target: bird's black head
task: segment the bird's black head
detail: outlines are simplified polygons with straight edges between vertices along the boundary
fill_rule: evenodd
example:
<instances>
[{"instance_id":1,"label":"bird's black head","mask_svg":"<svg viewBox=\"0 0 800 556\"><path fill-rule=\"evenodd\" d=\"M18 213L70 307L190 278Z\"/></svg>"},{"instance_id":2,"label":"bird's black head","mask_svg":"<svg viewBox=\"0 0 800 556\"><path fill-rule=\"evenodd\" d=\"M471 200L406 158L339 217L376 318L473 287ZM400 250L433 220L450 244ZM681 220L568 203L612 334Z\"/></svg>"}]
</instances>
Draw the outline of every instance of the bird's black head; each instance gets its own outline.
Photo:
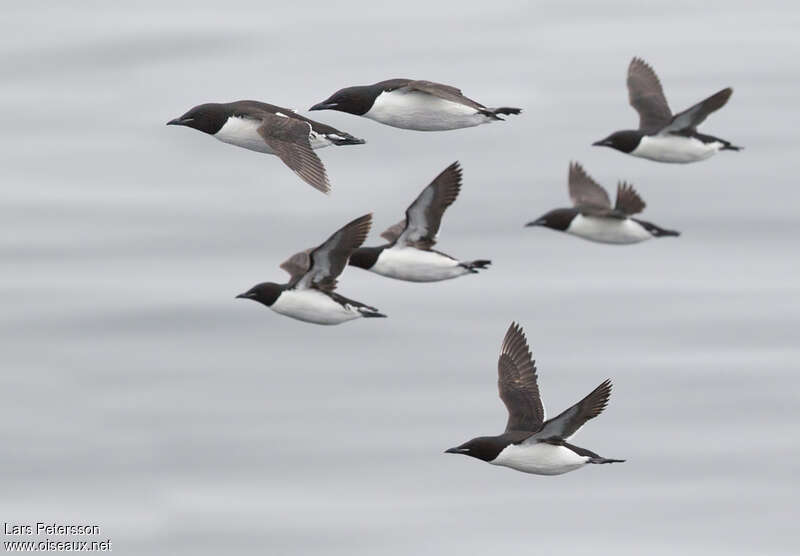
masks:
<instances>
[{"instance_id":1,"label":"bird's black head","mask_svg":"<svg viewBox=\"0 0 800 556\"><path fill-rule=\"evenodd\" d=\"M376 85L370 85L368 86L356 86L344 88L336 92L327 99L311 107L310 110L325 110L327 109L340 111L356 115L363 115L371 109L377 96L383 92L383 88Z\"/></svg>"},{"instance_id":2,"label":"bird's black head","mask_svg":"<svg viewBox=\"0 0 800 556\"><path fill-rule=\"evenodd\" d=\"M445 453L451 453L465 455L489 462L495 459L504 448L508 446L509 442L501 437L477 437L459 446L446 450Z\"/></svg>"},{"instance_id":3,"label":"bird's black head","mask_svg":"<svg viewBox=\"0 0 800 556\"><path fill-rule=\"evenodd\" d=\"M167 125L179 125L193 128L208 134L215 134L223 127L228 118L229 114L224 105L217 103L208 103L196 106L181 116L167 122Z\"/></svg>"},{"instance_id":4,"label":"bird's black head","mask_svg":"<svg viewBox=\"0 0 800 556\"><path fill-rule=\"evenodd\" d=\"M599 141L594 142L592 146L604 146L613 148L624 153L630 153L637 148L641 139L644 135L642 132L635 130L625 130L621 131L618 131Z\"/></svg>"},{"instance_id":5,"label":"bird's black head","mask_svg":"<svg viewBox=\"0 0 800 556\"><path fill-rule=\"evenodd\" d=\"M380 254L384 249L384 245L379 247L361 247L355 250L351 255L348 262L349 265L365 269L370 269L377 261Z\"/></svg>"},{"instance_id":6,"label":"bird's black head","mask_svg":"<svg viewBox=\"0 0 800 556\"><path fill-rule=\"evenodd\" d=\"M246 292L236 296L237 299L250 299L258 302L268 307L272 305L286 288L286 285L269 282L265 282L255 286Z\"/></svg>"},{"instance_id":7,"label":"bird's black head","mask_svg":"<svg viewBox=\"0 0 800 556\"><path fill-rule=\"evenodd\" d=\"M552 210L537 219L526 224L526 226L542 226L559 231L566 231L578 212L575 208L562 208Z\"/></svg>"}]
</instances>

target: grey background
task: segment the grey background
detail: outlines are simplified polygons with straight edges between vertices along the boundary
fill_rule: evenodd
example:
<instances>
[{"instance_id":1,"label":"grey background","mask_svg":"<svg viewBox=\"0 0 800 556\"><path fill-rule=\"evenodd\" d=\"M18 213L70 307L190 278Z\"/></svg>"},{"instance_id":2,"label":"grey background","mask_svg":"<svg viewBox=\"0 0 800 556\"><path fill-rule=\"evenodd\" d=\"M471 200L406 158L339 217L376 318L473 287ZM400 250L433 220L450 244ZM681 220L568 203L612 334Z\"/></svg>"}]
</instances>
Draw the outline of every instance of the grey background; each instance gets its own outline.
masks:
<instances>
[{"instance_id":1,"label":"grey background","mask_svg":"<svg viewBox=\"0 0 800 556\"><path fill-rule=\"evenodd\" d=\"M69 3L54 1L6 4L0 24L2 125L0 226L2 363L0 423L3 522L95 522L121 554L573 554L797 554L798 274L797 94L800 9L796 3L742 2L565 3L473 2L224 3L210 2ZM320 150L335 189L328 198L304 184L274 158L224 145L193 130L165 127L163 123L201 102L254 98L303 110L339 88L403 75L452 83L485 104L522 106L525 114L500 124L443 133L415 133L330 111L311 115L369 141L366 145ZM350 268L342 277L340 292L383 309L391 318L321 328L288 319L233 296L261 280L284 280L277 264L298 249L317 244L342 223L371 210L376 215L371 245L436 173L458 158L466 176L460 200L446 214L439 246L461 258L492 258L495 266L480 275L429 285L400 283ZM502 335L512 318L524 324L536 358L546 404L553 415L611 376L616 385L609 409L581 432L576 442L625 464L592 467L560 477L531 476L440 452L473 436L501 432L506 416L496 393L496 360ZM692 165L661 165L589 146L591 142L638 121L626 98L624 72L632 55L644 56L660 74L673 109L680 110L729 84L736 89L731 101L703 129L747 148ZM684 236L625 247L599 245L521 225L566 201L566 170L573 158L610 189L621 178L633 181L648 203L645 217Z\"/></svg>"}]
</instances>

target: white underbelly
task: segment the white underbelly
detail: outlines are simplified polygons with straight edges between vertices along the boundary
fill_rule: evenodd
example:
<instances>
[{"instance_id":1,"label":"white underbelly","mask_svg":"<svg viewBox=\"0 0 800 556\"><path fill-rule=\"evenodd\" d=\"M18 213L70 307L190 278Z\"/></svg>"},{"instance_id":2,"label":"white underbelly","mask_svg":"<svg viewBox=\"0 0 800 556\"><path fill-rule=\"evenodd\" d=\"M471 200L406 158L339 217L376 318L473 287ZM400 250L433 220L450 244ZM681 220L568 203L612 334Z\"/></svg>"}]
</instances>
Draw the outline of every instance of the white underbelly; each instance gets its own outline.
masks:
<instances>
[{"instance_id":1,"label":"white underbelly","mask_svg":"<svg viewBox=\"0 0 800 556\"><path fill-rule=\"evenodd\" d=\"M399 128L423 131L435 131L456 129L475 126L492 121L492 119L470 107L459 103L449 101L424 93L416 91L408 92L393 91L388 93L381 93L376 99L372 107L364 116L384 124Z\"/></svg>"},{"instance_id":2,"label":"white underbelly","mask_svg":"<svg viewBox=\"0 0 800 556\"><path fill-rule=\"evenodd\" d=\"M409 247L393 247L382 251L377 260L370 270L380 275L401 280L416 282L429 282L445 280L455 278L469 272L466 268L460 265L458 261L435 252L421 250Z\"/></svg>"},{"instance_id":3,"label":"white underbelly","mask_svg":"<svg viewBox=\"0 0 800 556\"><path fill-rule=\"evenodd\" d=\"M586 216L579 214L572 221L566 232L595 242L615 244L629 244L641 242L652 238L652 236L643 226L631 219L604 218L592 216Z\"/></svg>"},{"instance_id":4,"label":"white underbelly","mask_svg":"<svg viewBox=\"0 0 800 556\"><path fill-rule=\"evenodd\" d=\"M264 140L262 136L257 132L262 123L257 120L245 118L230 117L223 126L214 136L214 137L223 142L251 150L268 154L276 154ZM312 149L322 148L330 145L332 142L323 136L312 131L310 134L309 139Z\"/></svg>"},{"instance_id":5,"label":"white underbelly","mask_svg":"<svg viewBox=\"0 0 800 556\"><path fill-rule=\"evenodd\" d=\"M671 163L691 163L711 157L724 146L721 142L704 143L696 138L673 135L657 135L653 136L644 136L637 147L631 154L635 156L652 160Z\"/></svg>"},{"instance_id":6,"label":"white underbelly","mask_svg":"<svg viewBox=\"0 0 800 556\"><path fill-rule=\"evenodd\" d=\"M305 290L284 290L278 299L270 308L276 312L302 321L326 325L333 325L355 319L362 316L356 309L348 305L344 306L323 293L312 289Z\"/></svg>"},{"instance_id":7,"label":"white underbelly","mask_svg":"<svg viewBox=\"0 0 800 556\"><path fill-rule=\"evenodd\" d=\"M586 464L590 458L581 456L566 447L542 443L522 444L516 445L509 445L490 463L507 467L523 472L542 475L556 475L566 473L579 468Z\"/></svg>"}]
</instances>

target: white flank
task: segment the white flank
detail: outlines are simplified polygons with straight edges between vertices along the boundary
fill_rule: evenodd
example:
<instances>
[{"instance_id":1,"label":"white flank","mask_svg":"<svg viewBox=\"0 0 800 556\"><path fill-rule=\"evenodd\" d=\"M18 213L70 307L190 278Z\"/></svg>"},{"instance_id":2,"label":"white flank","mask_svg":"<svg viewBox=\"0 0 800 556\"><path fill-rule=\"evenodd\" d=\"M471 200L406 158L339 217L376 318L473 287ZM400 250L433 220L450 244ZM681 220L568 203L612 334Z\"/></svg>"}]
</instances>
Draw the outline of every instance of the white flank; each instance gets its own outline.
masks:
<instances>
[{"instance_id":1,"label":"white flank","mask_svg":"<svg viewBox=\"0 0 800 556\"><path fill-rule=\"evenodd\" d=\"M267 144L257 130L262 125L260 121L248 118L233 117L229 117L225 124L214 136L214 137L223 142L251 150L269 154L275 154ZM333 143L323 135L312 131L310 134L310 141L312 149L316 149L326 147ZM278 113L279 116L286 117L286 115Z\"/></svg>"},{"instance_id":2,"label":"white flank","mask_svg":"<svg viewBox=\"0 0 800 556\"><path fill-rule=\"evenodd\" d=\"M494 460L489 463L503 466L527 473L543 475L557 475L569 472L581 467L590 461L588 457L579 455L566 447L537 442L529 443L523 443L518 445L512 444L503 449Z\"/></svg>"},{"instance_id":3,"label":"white flank","mask_svg":"<svg viewBox=\"0 0 800 556\"><path fill-rule=\"evenodd\" d=\"M493 121L491 118L478 112L474 108L439 98L429 94L417 91L405 92L396 90L389 92L383 92L376 98L372 107L364 116L384 124L399 128L423 131L435 131L456 129L475 126Z\"/></svg>"},{"instance_id":4,"label":"white flank","mask_svg":"<svg viewBox=\"0 0 800 556\"><path fill-rule=\"evenodd\" d=\"M261 124L260 121L248 118L233 117L229 117L225 124L214 136L214 137L223 142L251 150L269 154L275 154L264 141L257 131Z\"/></svg>"},{"instance_id":5,"label":"white flank","mask_svg":"<svg viewBox=\"0 0 800 556\"><path fill-rule=\"evenodd\" d=\"M300 290L285 290L270 308L276 312L302 321L326 325L333 325L362 317L361 313L356 309L348 305L344 306L335 301L325 294L319 291L311 289L304 289Z\"/></svg>"},{"instance_id":6,"label":"white flank","mask_svg":"<svg viewBox=\"0 0 800 556\"><path fill-rule=\"evenodd\" d=\"M392 247L381 252L375 264L370 270L380 275L401 280L416 282L431 282L451 279L469 273L469 270L459 265L459 261L435 252L421 250L411 247Z\"/></svg>"},{"instance_id":7,"label":"white flank","mask_svg":"<svg viewBox=\"0 0 800 556\"><path fill-rule=\"evenodd\" d=\"M566 232L595 242L617 244L631 244L647 240L653 237L642 225L629 218L623 219L578 215L571 222Z\"/></svg>"},{"instance_id":8,"label":"white flank","mask_svg":"<svg viewBox=\"0 0 800 556\"><path fill-rule=\"evenodd\" d=\"M724 145L717 141L707 144L695 138L675 135L656 135L654 136L643 136L637 148L629 154L639 157L661 162L674 163L689 163L707 159L719 151Z\"/></svg>"}]
</instances>

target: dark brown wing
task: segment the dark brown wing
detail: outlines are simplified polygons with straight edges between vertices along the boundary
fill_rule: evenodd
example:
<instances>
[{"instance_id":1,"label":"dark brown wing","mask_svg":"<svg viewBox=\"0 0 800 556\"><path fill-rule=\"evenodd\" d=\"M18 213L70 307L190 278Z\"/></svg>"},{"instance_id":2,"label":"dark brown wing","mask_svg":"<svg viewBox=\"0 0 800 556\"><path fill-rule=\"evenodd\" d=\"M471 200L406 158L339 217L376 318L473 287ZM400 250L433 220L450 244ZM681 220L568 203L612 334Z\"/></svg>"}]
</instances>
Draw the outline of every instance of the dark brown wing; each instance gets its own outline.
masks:
<instances>
[{"instance_id":1,"label":"dark brown wing","mask_svg":"<svg viewBox=\"0 0 800 556\"><path fill-rule=\"evenodd\" d=\"M437 176L420 194L417 198L408 208L406 212L406 225L397 242L423 249L430 249L436 244L436 238L444 211L455 201L460 191L462 175L461 169L458 162L454 162Z\"/></svg>"},{"instance_id":2,"label":"dark brown wing","mask_svg":"<svg viewBox=\"0 0 800 556\"><path fill-rule=\"evenodd\" d=\"M611 394L612 384L610 380L606 380L582 400L552 419L548 420L537 434L536 438L558 437L563 439L567 439L578 431L588 420L598 416L604 410L608 403Z\"/></svg>"},{"instance_id":3,"label":"dark brown wing","mask_svg":"<svg viewBox=\"0 0 800 556\"><path fill-rule=\"evenodd\" d=\"M330 186L325 169L320 159L312 150L309 135L312 128L309 123L294 118L265 113L262 119L262 125L258 128L258 132L266 143L285 164L308 184L325 193L330 192Z\"/></svg>"},{"instance_id":4,"label":"dark brown wing","mask_svg":"<svg viewBox=\"0 0 800 556\"><path fill-rule=\"evenodd\" d=\"M406 228L406 221L405 219L391 226L381 233L381 237L385 239L391 243L394 243L400 236Z\"/></svg>"},{"instance_id":5,"label":"dark brown wing","mask_svg":"<svg viewBox=\"0 0 800 556\"><path fill-rule=\"evenodd\" d=\"M602 209L611 209L611 203L608 194L605 189L596 182L588 175L580 164L576 162L572 162L569 167L568 182L569 195L575 207Z\"/></svg>"},{"instance_id":6,"label":"dark brown wing","mask_svg":"<svg viewBox=\"0 0 800 556\"><path fill-rule=\"evenodd\" d=\"M423 92L442 99L468 106L480 112L487 112L487 108L483 105L463 95L462 91L456 87L423 80L417 80L409 82L405 87L409 90Z\"/></svg>"},{"instance_id":7,"label":"dark brown wing","mask_svg":"<svg viewBox=\"0 0 800 556\"><path fill-rule=\"evenodd\" d=\"M642 212L646 206L646 204L633 187L633 186L625 182L619 182L618 184L616 201L615 206L616 211L629 215L633 215Z\"/></svg>"},{"instance_id":8,"label":"dark brown wing","mask_svg":"<svg viewBox=\"0 0 800 556\"><path fill-rule=\"evenodd\" d=\"M639 129L644 132L650 134L657 132L669 124L672 118L672 114L666 99L659 79L650 65L636 56L631 62L628 69L627 84L629 95L629 101L632 107L639 113L640 119Z\"/></svg>"},{"instance_id":9,"label":"dark brown wing","mask_svg":"<svg viewBox=\"0 0 800 556\"><path fill-rule=\"evenodd\" d=\"M669 132L674 133L687 130L695 130L710 114L724 106L730 98L733 92L733 88L727 88L720 91L676 115L669 124L661 131L665 133Z\"/></svg>"},{"instance_id":10,"label":"dark brown wing","mask_svg":"<svg viewBox=\"0 0 800 556\"><path fill-rule=\"evenodd\" d=\"M310 254L313 249L307 249L295 254L281 264L280 268L286 271L290 276L290 282L294 282L297 280L309 270L311 263Z\"/></svg>"},{"instance_id":11,"label":"dark brown wing","mask_svg":"<svg viewBox=\"0 0 800 556\"><path fill-rule=\"evenodd\" d=\"M338 230L322 244L310 252L311 264L309 270L292 286L299 289L314 288L329 292L336 289L336 279L343 270L352 252L363 244L370 230L373 215L367 214L352 221Z\"/></svg>"},{"instance_id":12,"label":"dark brown wing","mask_svg":"<svg viewBox=\"0 0 800 556\"><path fill-rule=\"evenodd\" d=\"M505 431L524 431L535 432L541 428L544 418L544 409L541 402L535 365L522 328L517 323L512 323L504 338L498 363L498 387L500 397L506 406L509 414Z\"/></svg>"}]
</instances>

